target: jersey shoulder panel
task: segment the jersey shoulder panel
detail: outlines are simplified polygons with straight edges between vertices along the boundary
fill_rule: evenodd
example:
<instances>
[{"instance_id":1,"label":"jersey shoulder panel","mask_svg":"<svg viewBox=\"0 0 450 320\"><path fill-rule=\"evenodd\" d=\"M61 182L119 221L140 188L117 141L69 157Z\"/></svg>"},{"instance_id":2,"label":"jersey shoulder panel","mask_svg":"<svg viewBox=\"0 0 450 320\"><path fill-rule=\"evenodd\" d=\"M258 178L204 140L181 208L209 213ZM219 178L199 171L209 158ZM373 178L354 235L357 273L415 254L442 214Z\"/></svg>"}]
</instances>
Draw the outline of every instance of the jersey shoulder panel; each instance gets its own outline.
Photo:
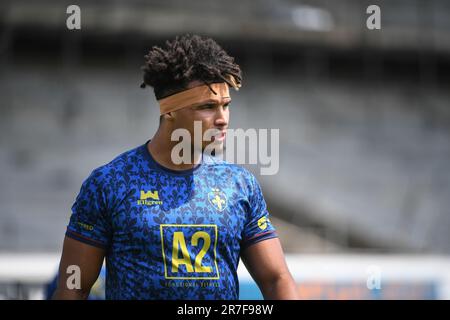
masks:
<instances>
[{"instance_id":1,"label":"jersey shoulder panel","mask_svg":"<svg viewBox=\"0 0 450 320\"><path fill-rule=\"evenodd\" d=\"M134 179L140 172L142 157L140 154L139 147L137 147L119 155L109 162L94 169L88 179L92 179L105 196L107 204L107 209L112 210L114 209L115 205L125 194L126 190L120 186L126 185L130 185Z\"/></svg>"},{"instance_id":2,"label":"jersey shoulder panel","mask_svg":"<svg viewBox=\"0 0 450 320\"><path fill-rule=\"evenodd\" d=\"M204 164L208 167L219 169L226 169L230 170L235 174L239 175L239 177L248 178L252 178L253 174L247 169L242 166L226 161L217 157L215 157L207 155L208 156L204 156Z\"/></svg>"}]
</instances>

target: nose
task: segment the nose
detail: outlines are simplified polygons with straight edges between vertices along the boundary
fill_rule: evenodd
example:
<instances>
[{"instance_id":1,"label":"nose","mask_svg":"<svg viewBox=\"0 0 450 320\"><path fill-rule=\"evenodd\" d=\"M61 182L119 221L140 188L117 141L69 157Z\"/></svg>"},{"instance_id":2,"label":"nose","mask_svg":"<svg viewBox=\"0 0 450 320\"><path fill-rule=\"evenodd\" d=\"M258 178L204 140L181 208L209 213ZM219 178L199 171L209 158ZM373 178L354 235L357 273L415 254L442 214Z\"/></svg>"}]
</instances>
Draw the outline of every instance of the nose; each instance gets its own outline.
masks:
<instances>
[{"instance_id":1,"label":"nose","mask_svg":"<svg viewBox=\"0 0 450 320\"><path fill-rule=\"evenodd\" d=\"M217 109L215 120L215 124L216 126L225 127L228 125L229 116L229 112L228 108L224 108L223 104L222 106L221 104Z\"/></svg>"}]
</instances>

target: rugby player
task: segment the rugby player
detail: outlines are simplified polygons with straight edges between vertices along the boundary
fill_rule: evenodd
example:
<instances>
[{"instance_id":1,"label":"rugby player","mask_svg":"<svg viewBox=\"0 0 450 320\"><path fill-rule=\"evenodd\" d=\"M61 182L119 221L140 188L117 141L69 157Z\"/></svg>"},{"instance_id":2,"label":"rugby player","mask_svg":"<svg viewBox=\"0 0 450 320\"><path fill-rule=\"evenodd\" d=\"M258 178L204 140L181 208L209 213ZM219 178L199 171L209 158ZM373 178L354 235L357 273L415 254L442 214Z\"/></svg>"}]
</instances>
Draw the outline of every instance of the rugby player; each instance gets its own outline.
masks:
<instances>
[{"instance_id":1,"label":"rugby player","mask_svg":"<svg viewBox=\"0 0 450 320\"><path fill-rule=\"evenodd\" d=\"M139 146L118 156L110 162L94 170L84 182L73 206L64 241L57 287L53 299L86 299L106 258L106 299L239 299L238 267L240 257L266 299L297 299L297 288L286 264L283 251L275 229L271 223L260 185L253 174L241 167L200 152L192 152L191 162L178 164L173 161L172 150L178 142L170 140L173 130L183 128L194 134L194 121L200 121L203 131L214 128L218 133L212 138L216 144L223 144L228 126L231 100L229 88L239 89L242 80L240 67L213 39L194 35L183 35L165 43L164 48L154 46L145 57L144 74L142 87L152 86L160 108L160 122L158 130L151 139ZM79 267L81 279L78 289L68 285L73 279L73 273L66 270L74 265ZM208 142L201 142L201 150L205 148Z\"/></svg>"}]
</instances>

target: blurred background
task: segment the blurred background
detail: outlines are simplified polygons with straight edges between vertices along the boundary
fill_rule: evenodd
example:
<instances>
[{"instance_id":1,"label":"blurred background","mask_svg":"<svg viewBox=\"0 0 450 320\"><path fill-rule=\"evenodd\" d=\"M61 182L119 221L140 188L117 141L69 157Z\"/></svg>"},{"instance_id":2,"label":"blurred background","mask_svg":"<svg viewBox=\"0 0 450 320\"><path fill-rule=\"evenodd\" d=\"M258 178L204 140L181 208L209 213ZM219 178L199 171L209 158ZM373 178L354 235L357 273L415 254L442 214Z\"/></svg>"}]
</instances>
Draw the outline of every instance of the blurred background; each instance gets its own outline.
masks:
<instances>
[{"instance_id":1,"label":"blurred background","mask_svg":"<svg viewBox=\"0 0 450 320\"><path fill-rule=\"evenodd\" d=\"M188 1L178 0L76 1L81 10L81 30L68 30L66 9L72 2L51 0L43 1L3 0L0 4L0 299L41 299L45 297L45 286L55 275L72 204L83 181L93 169L109 161L122 152L142 144L152 137L158 126L159 112L152 90L141 90L143 57L151 47L186 32L213 37L240 64L243 71L243 89L233 95L230 128L280 128L280 169L277 175L261 176L257 166L248 166L258 177L302 299L450 299L450 2L445 0L333 1L268 0ZM241 264L241 298L258 299L261 294ZM381 30L368 30L366 8L373 3L381 8Z\"/></svg>"}]
</instances>

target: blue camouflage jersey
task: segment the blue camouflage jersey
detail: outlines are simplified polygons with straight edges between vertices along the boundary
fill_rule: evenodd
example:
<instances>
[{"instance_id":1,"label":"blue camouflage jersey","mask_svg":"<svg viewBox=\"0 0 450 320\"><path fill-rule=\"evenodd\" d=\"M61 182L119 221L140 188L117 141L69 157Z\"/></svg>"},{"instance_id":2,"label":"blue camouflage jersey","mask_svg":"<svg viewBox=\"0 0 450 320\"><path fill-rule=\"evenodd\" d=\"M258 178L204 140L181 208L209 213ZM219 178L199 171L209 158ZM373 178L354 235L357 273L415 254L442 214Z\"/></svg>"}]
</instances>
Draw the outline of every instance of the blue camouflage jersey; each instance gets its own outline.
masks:
<instances>
[{"instance_id":1,"label":"blue camouflage jersey","mask_svg":"<svg viewBox=\"0 0 450 320\"><path fill-rule=\"evenodd\" d=\"M106 299L238 299L239 289L237 270L241 250L262 240L277 237L276 232L271 223L261 189L253 174L241 167L209 156L203 156L202 162L192 169L181 171L170 170L155 162L145 144L120 155L109 163L94 170L84 182L74 204L66 235L71 238L106 250Z\"/></svg>"}]
</instances>

